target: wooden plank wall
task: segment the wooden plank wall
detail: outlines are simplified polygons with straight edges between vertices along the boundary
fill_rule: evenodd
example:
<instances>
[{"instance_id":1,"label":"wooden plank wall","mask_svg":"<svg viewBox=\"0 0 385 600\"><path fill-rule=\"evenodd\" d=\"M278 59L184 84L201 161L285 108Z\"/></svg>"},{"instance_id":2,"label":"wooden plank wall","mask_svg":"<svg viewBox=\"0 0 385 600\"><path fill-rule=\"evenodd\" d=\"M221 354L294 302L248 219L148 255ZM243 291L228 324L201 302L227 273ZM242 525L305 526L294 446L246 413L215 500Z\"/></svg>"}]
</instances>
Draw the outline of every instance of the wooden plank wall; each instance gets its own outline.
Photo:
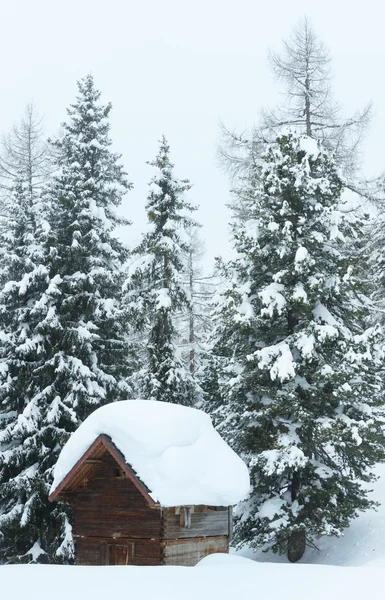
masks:
<instances>
[{"instance_id":1,"label":"wooden plank wall","mask_svg":"<svg viewBox=\"0 0 385 600\"><path fill-rule=\"evenodd\" d=\"M216 537L194 538L186 539L170 540L164 541L164 565L194 566L202 559L206 556L213 553L227 553L229 549L228 536L218 536Z\"/></svg>"},{"instance_id":2,"label":"wooden plank wall","mask_svg":"<svg viewBox=\"0 0 385 600\"><path fill-rule=\"evenodd\" d=\"M189 528L181 526L180 514L175 514L175 508L164 509L163 516L164 526L164 539L178 539L208 536L210 537L215 536L229 535L229 514L228 509L217 511L195 512L191 512L191 523Z\"/></svg>"},{"instance_id":3,"label":"wooden plank wall","mask_svg":"<svg viewBox=\"0 0 385 600\"><path fill-rule=\"evenodd\" d=\"M83 488L61 494L73 506L72 526L74 536L116 538L120 537L131 538L155 538L159 539L161 523L160 509L150 509L146 501L141 494L128 478L122 477L117 477L118 467L114 459L107 453L103 458L103 463L94 468Z\"/></svg>"},{"instance_id":4,"label":"wooden plank wall","mask_svg":"<svg viewBox=\"0 0 385 600\"><path fill-rule=\"evenodd\" d=\"M140 566L147 565L156 566L162 564L162 555L159 540L144 540L120 538L116 540L92 537L93 538L74 538L75 548L76 565L101 565L112 564L109 559L110 549L111 546L127 546L129 549L129 560L124 564L130 564Z\"/></svg>"},{"instance_id":5,"label":"wooden plank wall","mask_svg":"<svg viewBox=\"0 0 385 600\"><path fill-rule=\"evenodd\" d=\"M160 564L161 560L160 538L161 530L161 514L159 508L151 509L142 495L128 478L117 476L120 472L119 467L112 456L106 452L101 459L102 463L96 465L79 488L69 492L63 492L61 496L72 505L72 527L75 546L76 565L99 565L108 563L108 555L118 555L118 549L107 548L115 543L129 546L127 564L145 565Z\"/></svg>"}]
</instances>

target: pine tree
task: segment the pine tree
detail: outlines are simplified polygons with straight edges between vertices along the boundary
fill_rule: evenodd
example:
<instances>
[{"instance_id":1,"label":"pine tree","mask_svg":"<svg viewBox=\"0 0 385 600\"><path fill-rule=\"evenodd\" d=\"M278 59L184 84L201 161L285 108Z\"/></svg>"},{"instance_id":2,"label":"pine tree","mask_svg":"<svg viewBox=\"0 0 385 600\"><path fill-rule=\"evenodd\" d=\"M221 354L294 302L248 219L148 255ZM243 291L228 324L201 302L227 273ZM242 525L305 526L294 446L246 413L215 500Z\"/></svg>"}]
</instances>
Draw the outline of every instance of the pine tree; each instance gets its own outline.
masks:
<instances>
[{"instance_id":1,"label":"pine tree","mask_svg":"<svg viewBox=\"0 0 385 600\"><path fill-rule=\"evenodd\" d=\"M31 196L28 184L21 179L7 197L7 218L0 232L1 244L1 272L0 311L1 340L0 403L1 408L0 431L0 562L27 562L34 557L44 560L45 555L40 543L39 525L45 511L40 498L44 495L44 484L39 474L52 466L47 433L39 419L39 396L41 389L38 373L45 357L44 340L39 331L39 326L42 313L39 305L49 283L49 273L44 261L47 224L42 214L38 198ZM56 535L49 522L46 541L49 545ZM65 530L67 522L63 513L59 517ZM40 427L40 440L37 432Z\"/></svg>"},{"instance_id":2,"label":"pine tree","mask_svg":"<svg viewBox=\"0 0 385 600\"><path fill-rule=\"evenodd\" d=\"M158 170L158 174L154 176L150 183L150 191L146 205L149 227L140 244L133 252L134 259L130 267L130 274L126 284L127 292L126 303L136 312L138 328L145 332L146 345L144 361L146 366L138 375L138 393L147 398L187 405L194 404L200 395L200 389L183 361L178 344L178 334L174 318L188 308L190 304L184 283L183 270L183 260L189 250L185 232L197 225L188 214L196 209L184 196L192 187L187 180L177 180L173 174L173 166L169 158L169 145L163 135L158 154L154 161L149 164Z\"/></svg>"},{"instance_id":3,"label":"pine tree","mask_svg":"<svg viewBox=\"0 0 385 600\"><path fill-rule=\"evenodd\" d=\"M126 375L127 357L127 344L124 340L125 322L121 309L121 288L123 280L123 267L129 252L113 233L117 226L126 225L127 221L117 215L116 208L121 204L123 196L131 187L120 163L120 155L111 152L110 127L108 119L112 104L100 105L100 92L95 89L93 79L90 74L78 83L79 95L76 102L68 111L69 121L63 125L64 135L52 142L57 158L59 171L47 193L50 208L51 234L49 238L52 276L61 278L60 291L62 299L58 304L59 329L63 330L59 352L56 357L61 366L64 385L63 394L74 407L78 418L83 419L98 405L120 399L128 393L128 388L122 383Z\"/></svg>"},{"instance_id":4,"label":"pine tree","mask_svg":"<svg viewBox=\"0 0 385 600\"><path fill-rule=\"evenodd\" d=\"M218 362L212 351L210 340L213 328L212 311L213 298L220 284L219 278L215 274L205 275L202 265L202 261L204 254L204 244L197 229L195 228L187 232L188 251L185 260L184 276L186 289L189 300L187 311L181 313L179 326L183 351L183 357L191 375L195 378L202 390L202 395L196 406L208 412L212 412L213 408L220 404L222 399L218 379Z\"/></svg>"},{"instance_id":5,"label":"pine tree","mask_svg":"<svg viewBox=\"0 0 385 600\"><path fill-rule=\"evenodd\" d=\"M36 417L36 410L31 410L27 420L24 411L33 397L40 393L39 381L32 375L41 363L43 352L43 341L36 329L39 323L40 313L37 306L48 284L48 269L44 264L46 236L49 226L45 218L39 192L43 181L48 175L48 154L39 121L33 106L28 106L26 115L9 136L4 139L0 164L3 193L2 204L3 212L0 231L0 328L2 333L0 341L1 353L0 394L0 561L27 561L34 557L44 560L44 553L41 548L38 530L38 524L44 512L41 502L42 482L37 474L39 460L43 469L50 460L49 453L39 456L33 440L28 440L31 421ZM67 524L66 515L60 515L64 531ZM57 534L51 530L48 535L50 539ZM28 520L31 527L24 527Z\"/></svg>"},{"instance_id":6,"label":"pine tree","mask_svg":"<svg viewBox=\"0 0 385 600\"><path fill-rule=\"evenodd\" d=\"M128 252L112 233L122 221L114 212L130 186L119 162L119 156L111 152L108 117L111 107L101 105L91 75L78 82L79 94L76 103L68 110L69 120L63 124L63 135L53 143L57 171L33 213L38 216L38 226L29 239L31 248L24 249L26 238L19 215L23 213L24 189L17 189L18 212L12 222L13 231L8 240L9 258L3 257L6 281L0 294L0 310L3 334L3 357L1 367L0 403L5 408L0 435L0 561L5 562L63 562L71 557L71 532L65 507L59 503L54 505L48 504L48 493L57 456L69 435L90 412L102 404L127 397L128 389L125 380L128 373L126 325L120 302L123 267ZM38 252L24 275L26 260L23 256L19 273L19 254L33 255ZM32 213L26 211L26 222Z\"/></svg>"},{"instance_id":7,"label":"pine tree","mask_svg":"<svg viewBox=\"0 0 385 600\"><path fill-rule=\"evenodd\" d=\"M307 544L322 535L339 535L357 512L374 506L361 482L373 481L371 467L376 461L384 460L383 411L380 377L376 371L381 359L376 328L364 329L368 312L364 279L357 251L357 240L362 239L362 222L340 210L342 183L334 162L322 145L305 136L287 134L269 147L259 163L239 191L247 217L232 223L236 258L221 269L229 282L217 306L217 330L214 350L222 363L221 375L225 402L216 416L222 418L219 429L250 466L252 490L249 498L240 506L235 538L237 543L268 548L280 553L287 552L291 561L299 560Z\"/></svg>"}]
</instances>

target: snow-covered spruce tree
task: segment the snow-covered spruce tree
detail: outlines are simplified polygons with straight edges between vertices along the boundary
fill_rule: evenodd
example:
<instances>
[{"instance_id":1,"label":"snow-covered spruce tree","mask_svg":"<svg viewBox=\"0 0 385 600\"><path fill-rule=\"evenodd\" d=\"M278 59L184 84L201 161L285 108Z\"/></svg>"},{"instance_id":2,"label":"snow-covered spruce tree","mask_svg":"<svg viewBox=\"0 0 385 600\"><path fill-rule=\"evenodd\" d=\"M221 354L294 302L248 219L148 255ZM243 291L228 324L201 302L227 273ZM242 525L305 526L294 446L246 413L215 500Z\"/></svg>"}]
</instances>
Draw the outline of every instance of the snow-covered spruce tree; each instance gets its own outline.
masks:
<instances>
[{"instance_id":1,"label":"snow-covered spruce tree","mask_svg":"<svg viewBox=\"0 0 385 600\"><path fill-rule=\"evenodd\" d=\"M37 422L39 397L41 386L38 372L45 359L44 340L39 331L39 325L44 311L40 304L49 283L48 269L44 263L46 235L48 227L43 215L38 197L31 193L29 183L20 176L20 180L7 193L7 217L3 220L0 232L0 282L0 327L1 331L0 398L0 562L27 562L45 556L40 544L40 523L46 510L41 501L42 496L46 496L46 487L39 474L52 465L47 434L41 421ZM45 546L57 536L52 520L47 526ZM59 518L65 528L67 518L63 513Z\"/></svg>"},{"instance_id":2,"label":"snow-covered spruce tree","mask_svg":"<svg viewBox=\"0 0 385 600\"><path fill-rule=\"evenodd\" d=\"M185 232L196 225L189 214L196 209L185 197L185 193L192 188L188 180L177 180L173 174L173 166L169 158L169 145L163 135L155 161L148 163L159 171L150 182L150 191L146 206L148 221L148 231L144 235L140 244L134 251L126 286L126 303L136 313L138 329L145 333L144 368L138 373L137 380L138 393L147 398L187 405L195 404L200 397L200 389L182 358L178 342L178 333L174 319L189 308L189 299L186 289L183 271L183 261L189 249Z\"/></svg>"},{"instance_id":3,"label":"snow-covered spruce tree","mask_svg":"<svg viewBox=\"0 0 385 600\"><path fill-rule=\"evenodd\" d=\"M127 344L124 340L127 324L121 310L121 289L123 278L123 267L128 255L127 250L114 234L116 227L128 223L115 212L126 192L132 187L120 162L120 155L111 151L109 115L112 104L100 104L100 92L95 89L92 76L88 75L78 83L79 93L76 103L68 110L69 120L63 124L63 135L52 143L57 159L58 172L47 192L48 204L50 208L51 234L49 238L51 275L60 280L58 287L61 296L56 311L62 333L55 357L61 367L63 389L61 395L73 406L78 418L82 420L97 406L126 397L128 390L124 383L128 365Z\"/></svg>"},{"instance_id":4,"label":"snow-covered spruce tree","mask_svg":"<svg viewBox=\"0 0 385 600\"><path fill-rule=\"evenodd\" d=\"M5 562L61 562L69 559L71 552L71 534L64 505L50 505L47 499L54 465L61 448L71 432L94 409L102 404L128 397L126 383L128 351L125 335L126 321L121 313L120 300L123 266L128 254L122 245L113 235L113 229L122 222L114 213L129 185L119 162L119 156L111 152L108 117L111 106L101 106L92 78L88 76L78 83L79 93L76 103L68 110L69 120L63 126L63 135L54 142L57 171L44 194L43 201L46 222L42 220L43 253L33 274L6 283L1 293L2 316L8 308L13 315L3 333L8 350L1 364L1 403L10 409L2 424L0 478L0 561ZM17 308L25 293L29 294L28 310Z\"/></svg>"},{"instance_id":5,"label":"snow-covered spruce tree","mask_svg":"<svg viewBox=\"0 0 385 600\"><path fill-rule=\"evenodd\" d=\"M42 553L38 535L31 534L31 528L23 528L31 514L35 529L44 510L39 499L41 491L41 482L37 474L39 460L46 460L43 456L38 457L34 443L23 443L28 436L23 413L32 397L40 393L39 382L32 376L42 357L42 340L35 330L41 317L35 309L48 285L48 271L44 263L46 234L49 227L45 219L39 194L43 180L48 176L48 155L39 120L33 107L29 106L23 119L3 141L0 162L0 171L2 194L2 218L0 224L0 347L1 357L0 380L0 562L30 560ZM51 530L49 536L56 536L55 531ZM61 516L64 526L67 517Z\"/></svg>"},{"instance_id":6,"label":"snow-covered spruce tree","mask_svg":"<svg viewBox=\"0 0 385 600\"><path fill-rule=\"evenodd\" d=\"M214 350L221 359L224 404L219 410L221 432L249 465L252 482L250 497L239 506L235 542L288 554L289 560L296 561L302 556L306 545L322 535L339 535L357 513L373 506L361 482L372 481L371 466L384 458L383 411L379 377L376 371L381 356L376 353L377 331L364 329L367 310L361 268L351 241L361 237L361 224L339 211L342 186L335 164L321 144L305 136L283 135L267 150L253 176L239 192L245 205L248 218L234 221L233 230L236 258L223 268L229 282L217 305L217 337Z\"/></svg>"}]
</instances>

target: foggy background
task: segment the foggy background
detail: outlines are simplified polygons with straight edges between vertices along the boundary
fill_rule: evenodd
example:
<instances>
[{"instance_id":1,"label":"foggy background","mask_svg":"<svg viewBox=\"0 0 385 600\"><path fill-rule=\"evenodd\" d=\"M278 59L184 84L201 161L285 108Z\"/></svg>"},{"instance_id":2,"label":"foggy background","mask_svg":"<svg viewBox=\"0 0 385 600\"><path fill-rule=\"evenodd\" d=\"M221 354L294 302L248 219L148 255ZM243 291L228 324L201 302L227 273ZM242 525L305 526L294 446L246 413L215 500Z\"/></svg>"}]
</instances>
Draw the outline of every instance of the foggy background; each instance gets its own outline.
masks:
<instances>
[{"instance_id":1,"label":"foggy background","mask_svg":"<svg viewBox=\"0 0 385 600\"><path fill-rule=\"evenodd\" d=\"M176 176L190 179L194 186L189 197L201 207L195 217L204 225L201 233L207 249L206 268L211 267L214 255L228 253L228 218L229 184L227 176L218 167L216 152L220 132L219 121L240 132L257 121L260 108L275 105L279 98L279 90L268 64L267 55L269 47L280 52L282 39L288 38L300 19L306 15L318 38L330 49L334 76L333 89L347 116L373 100L373 119L364 148L363 172L368 176L379 174L385 167L383 140L385 129L384 37L385 5L381 0L369 0L355 4L347 0L325 0L321 3L301 0L266 2L255 0L108 0L16 0L10 1L0 0L1 103L0 132L5 133L20 119L27 103L33 101L40 114L44 116L44 129L48 135L55 135L66 116L66 107L75 100L77 80L91 71L104 103L111 101L113 105L111 118L114 149L122 153L124 165L135 188L126 197L121 211L134 222L123 236L130 247L137 241L145 223L144 207L147 194L147 185L153 170L144 163L154 158L158 148L158 140L163 132L169 140Z\"/></svg>"}]
</instances>

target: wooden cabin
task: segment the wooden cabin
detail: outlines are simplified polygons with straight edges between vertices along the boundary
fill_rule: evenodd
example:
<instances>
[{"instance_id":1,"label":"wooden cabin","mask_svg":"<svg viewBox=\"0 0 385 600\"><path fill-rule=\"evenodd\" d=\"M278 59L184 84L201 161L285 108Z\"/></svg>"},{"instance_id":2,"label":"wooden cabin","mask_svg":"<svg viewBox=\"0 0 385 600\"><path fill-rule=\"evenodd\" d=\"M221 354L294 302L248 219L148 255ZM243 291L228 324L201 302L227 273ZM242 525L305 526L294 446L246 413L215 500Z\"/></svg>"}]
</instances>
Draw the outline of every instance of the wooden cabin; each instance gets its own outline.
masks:
<instances>
[{"instance_id":1,"label":"wooden cabin","mask_svg":"<svg viewBox=\"0 0 385 600\"><path fill-rule=\"evenodd\" d=\"M71 461L64 456L64 469L62 464L49 501L60 501L70 504L72 508L72 528L75 551L75 564L80 565L177 565L192 566L210 553L228 553L232 530L232 505L220 505L223 493L206 494L210 476L205 482L205 492L201 495L212 501L217 496L217 502L209 504L195 504L186 501L190 493L193 500L200 496L201 474L208 475L206 465L201 469L191 463L191 475L199 473L196 489L193 481L188 480L189 464L184 465L185 472L181 473L181 490L178 489L178 455L183 452L186 460L199 460L199 452L189 449L202 443L202 437L192 444L175 446L175 439L170 439L170 448L162 435L149 452L142 440L138 447L138 422L128 426L126 440L122 421L118 421L120 432L114 437L116 419L109 420L101 415L99 427L92 427L92 436L86 436L87 441L80 435L81 455L69 469L68 465L80 454L75 452L77 431L69 440ZM213 451L218 457L218 442L228 458L232 452L230 472L225 467L224 472L242 482L240 495L244 496L249 484L246 466L212 429L211 436L217 445ZM120 413L134 412L136 417L135 403L141 402L145 420L149 419L151 414L150 401L132 401L114 403L111 407L120 405ZM177 409L183 412L187 420L185 424L188 433L189 411L200 412L186 407L165 405L165 419ZM132 452L134 465L143 463L142 471L128 462L129 446ZM185 501L172 507L170 501L178 496ZM166 470L169 475L171 490L168 498ZM171 471L164 457L171 453ZM103 407L91 415L90 419L100 411L105 413L109 407ZM148 486L151 479L154 488L158 488L157 494ZM95 434L101 427L108 433ZM135 443L130 439L130 435L136 435ZM203 444L203 449L210 449L211 445ZM87 419L78 431L87 425ZM205 420L206 426L208 417L202 414ZM237 464L238 474L233 471ZM217 476L213 472L213 483ZM81 450L87 444L86 452ZM91 437L95 438L89 446ZM162 502L162 493L166 502ZM159 416L159 405L156 411ZM211 463L208 456L206 462Z\"/></svg>"}]
</instances>

